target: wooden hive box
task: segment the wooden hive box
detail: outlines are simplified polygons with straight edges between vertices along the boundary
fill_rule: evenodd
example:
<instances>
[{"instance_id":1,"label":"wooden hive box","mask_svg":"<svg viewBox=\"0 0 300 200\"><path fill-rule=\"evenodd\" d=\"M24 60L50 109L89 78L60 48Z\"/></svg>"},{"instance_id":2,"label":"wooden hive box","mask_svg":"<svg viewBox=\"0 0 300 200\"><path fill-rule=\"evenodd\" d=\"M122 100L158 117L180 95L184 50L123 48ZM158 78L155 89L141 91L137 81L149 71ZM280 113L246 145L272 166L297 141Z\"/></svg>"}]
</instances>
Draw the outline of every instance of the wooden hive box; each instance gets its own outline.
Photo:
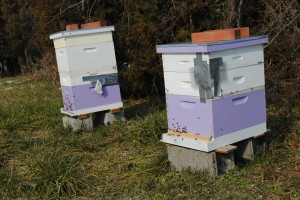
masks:
<instances>
[{"instance_id":1,"label":"wooden hive box","mask_svg":"<svg viewBox=\"0 0 300 200\"><path fill-rule=\"evenodd\" d=\"M205 151L210 151L223 146L242 140L246 139L260 133L266 132L266 109L264 83L264 69L263 44L268 42L267 36L258 36L226 41L194 44L179 44L157 45L157 52L162 53L166 96L169 133L163 134L163 142L200 150ZM184 132L187 135L195 135L194 139L184 137ZM207 139L202 140L195 138L200 136Z\"/></svg>"},{"instance_id":2,"label":"wooden hive box","mask_svg":"<svg viewBox=\"0 0 300 200\"><path fill-rule=\"evenodd\" d=\"M79 29L74 25L66 28L70 31L64 31L50 35L50 38L54 43L59 74L62 91L64 107L61 110L61 112L71 116L75 116L89 113L118 108L123 107L118 80L118 73L116 63L115 52L112 34L114 27L110 26L100 27L96 24L88 24L88 29Z\"/></svg>"}]
</instances>

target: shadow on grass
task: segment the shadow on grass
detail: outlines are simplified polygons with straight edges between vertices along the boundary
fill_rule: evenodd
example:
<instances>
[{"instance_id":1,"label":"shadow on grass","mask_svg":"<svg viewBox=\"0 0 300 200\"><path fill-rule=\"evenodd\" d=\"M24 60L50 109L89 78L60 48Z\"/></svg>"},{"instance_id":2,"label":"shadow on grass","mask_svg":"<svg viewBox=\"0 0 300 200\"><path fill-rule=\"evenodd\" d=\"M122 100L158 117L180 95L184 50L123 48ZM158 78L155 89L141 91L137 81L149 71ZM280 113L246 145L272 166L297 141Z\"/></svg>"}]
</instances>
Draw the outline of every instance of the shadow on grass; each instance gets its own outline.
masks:
<instances>
[{"instance_id":1,"label":"shadow on grass","mask_svg":"<svg viewBox=\"0 0 300 200\"><path fill-rule=\"evenodd\" d=\"M147 99L145 100L137 101L125 107L125 114L126 120L134 120L139 118L143 118L154 112L166 110L166 106L165 97L157 97L155 98Z\"/></svg>"},{"instance_id":2,"label":"shadow on grass","mask_svg":"<svg viewBox=\"0 0 300 200\"><path fill-rule=\"evenodd\" d=\"M267 146L273 143L277 146L283 144L289 135L289 134L292 130L295 121L298 120L299 116L297 118L297 116L292 110L286 109L285 110L286 107L277 108L279 107L273 107L268 109L268 121L267 125L270 130L266 139Z\"/></svg>"}]
</instances>

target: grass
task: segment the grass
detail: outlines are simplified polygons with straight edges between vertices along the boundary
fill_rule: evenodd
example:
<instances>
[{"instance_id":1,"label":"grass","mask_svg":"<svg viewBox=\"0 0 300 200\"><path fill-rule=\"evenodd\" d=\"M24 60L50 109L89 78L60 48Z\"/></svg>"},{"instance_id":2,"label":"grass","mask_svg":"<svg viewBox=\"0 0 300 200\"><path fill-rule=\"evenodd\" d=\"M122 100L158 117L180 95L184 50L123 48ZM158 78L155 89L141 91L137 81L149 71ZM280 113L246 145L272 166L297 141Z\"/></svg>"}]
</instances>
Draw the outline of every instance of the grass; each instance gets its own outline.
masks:
<instances>
[{"instance_id":1,"label":"grass","mask_svg":"<svg viewBox=\"0 0 300 200\"><path fill-rule=\"evenodd\" d=\"M170 170L165 146L159 141L162 133L166 132L167 126L164 98L136 100L125 100L125 106L126 122L118 122L106 127L100 127L92 131L82 130L74 133L69 129L63 128L60 110L62 104L60 91L58 87L46 82L30 81L20 78L0 79L0 199L14 199L18 198L37 199L79 199L83 198L102 199L300 199L300 120L300 109L294 108L290 111L275 105L268 105L268 125L272 130L268 136L269 147L266 154L257 156L252 162L242 167L238 166L227 174L222 175L213 180L204 173L187 171L177 172Z\"/></svg>"}]
</instances>

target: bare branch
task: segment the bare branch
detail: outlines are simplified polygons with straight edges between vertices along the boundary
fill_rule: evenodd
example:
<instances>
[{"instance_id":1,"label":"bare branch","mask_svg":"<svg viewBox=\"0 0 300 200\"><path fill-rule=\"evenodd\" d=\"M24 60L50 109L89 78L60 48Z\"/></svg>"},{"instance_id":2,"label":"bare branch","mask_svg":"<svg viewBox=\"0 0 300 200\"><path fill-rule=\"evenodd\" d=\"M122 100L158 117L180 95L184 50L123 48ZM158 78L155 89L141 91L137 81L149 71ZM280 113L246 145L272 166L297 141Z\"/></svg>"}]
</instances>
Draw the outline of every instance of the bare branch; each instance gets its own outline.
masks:
<instances>
[{"instance_id":1,"label":"bare branch","mask_svg":"<svg viewBox=\"0 0 300 200\"><path fill-rule=\"evenodd\" d=\"M93 7L95 4L97 0L94 0L94 1L90 9L89 13L88 20L90 20L90 18Z\"/></svg>"},{"instance_id":2,"label":"bare branch","mask_svg":"<svg viewBox=\"0 0 300 200\"><path fill-rule=\"evenodd\" d=\"M237 13L238 11L237 22L237 26L240 27L241 27L241 7L242 9L243 0L240 0L238 7Z\"/></svg>"},{"instance_id":3,"label":"bare branch","mask_svg":"<svg viewBox=\"0 0 300 200\"><path fill-rule=\"evenodd\" d=\"M74 4L69 6L65 9L61 11L55 15L54 14L53 19L45 23L43 27L45 27L52 22L59 16L61 15L68 10L79 5L79 4L83 4L84 2L84 0L82 0ZM31 45L31 43L34 38L36 34L36 33L41 32L39 31L43 29L41 29L39 30L33 35L29 41L29 42L26 49L25 50L25 55L26 55L28 50Z\"/></svg>"},{"instance_id":4,"label":"bare branch","mask_svg":"<svg viewBox=\"0 0 300 200\"><path fill-rule=\"evenodd\" d=\"M266 48L280 35L286 28L292 24L300 17L300 12L294 19L290 21L291 22L286 25L278 32L277 33L272 39L264 48Z\"/></svg>"}]
</instances>

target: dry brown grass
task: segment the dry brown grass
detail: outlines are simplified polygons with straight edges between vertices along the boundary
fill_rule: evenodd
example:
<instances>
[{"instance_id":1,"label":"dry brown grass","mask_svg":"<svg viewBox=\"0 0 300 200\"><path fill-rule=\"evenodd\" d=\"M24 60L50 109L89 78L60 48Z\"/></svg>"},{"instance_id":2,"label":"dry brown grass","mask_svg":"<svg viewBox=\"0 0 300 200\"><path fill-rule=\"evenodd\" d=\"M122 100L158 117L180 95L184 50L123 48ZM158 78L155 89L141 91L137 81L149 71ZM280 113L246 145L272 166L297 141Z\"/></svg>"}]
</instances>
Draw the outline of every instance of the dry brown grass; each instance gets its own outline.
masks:
<instances>
[{"instance_id":1,"label":"dry brown grass","mask_svg":"<svg viewBox=\"0 0 300 200\"><path fill-rule=\"evenodd\" d=\"M54 85L58 85L59 83L59 75L57 66L56 61L55 55L53 51L50 50L45 52L42 58L38 61L38 65L40 66L40 69L27 74L26 77L27 78L31 80L43 81L47 81L52 83Z\"/></svg>"}]
</instances>

